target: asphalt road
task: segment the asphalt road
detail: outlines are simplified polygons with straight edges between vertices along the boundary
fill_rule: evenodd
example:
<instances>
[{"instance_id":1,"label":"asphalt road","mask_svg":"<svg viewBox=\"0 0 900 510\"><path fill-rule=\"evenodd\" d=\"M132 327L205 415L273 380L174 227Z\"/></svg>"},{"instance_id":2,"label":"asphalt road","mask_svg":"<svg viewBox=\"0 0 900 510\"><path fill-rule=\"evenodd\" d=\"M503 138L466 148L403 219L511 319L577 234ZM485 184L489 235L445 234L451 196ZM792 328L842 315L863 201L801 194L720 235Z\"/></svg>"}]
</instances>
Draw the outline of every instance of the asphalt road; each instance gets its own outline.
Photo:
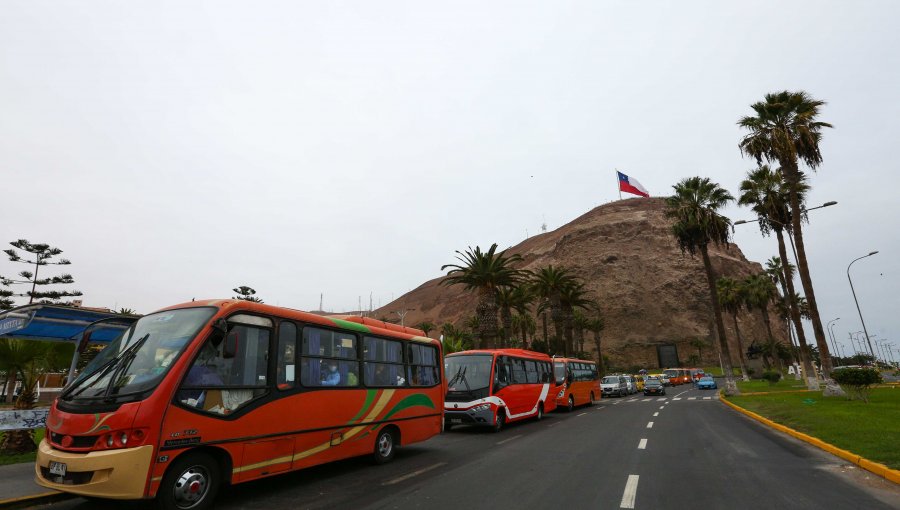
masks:
<instances>
[{"instance_id":1,"label":"asphalt road","mask_svg":"<svg viewBox=\"0 0 900 510\"><path fill-rule=\"evenodd\" d=\"M768 508L787 509L900 509L900 488L808 445L768 429L721 404L713 392L670 387L665 398L636 396L605 399L599 404L570 413L553 413L542 421L509 425L501 434L462 426L431 440L401 449L392 464L374 467L367 459L354 459L228 488L221 493L216 508L315 509L499 508L638 509L728 508L732 510ZM88 510L97 504L76 499L41 508ZM107 508L150 508L147 504L124 504L117 502Z\"/></svg>"}]
</instances>

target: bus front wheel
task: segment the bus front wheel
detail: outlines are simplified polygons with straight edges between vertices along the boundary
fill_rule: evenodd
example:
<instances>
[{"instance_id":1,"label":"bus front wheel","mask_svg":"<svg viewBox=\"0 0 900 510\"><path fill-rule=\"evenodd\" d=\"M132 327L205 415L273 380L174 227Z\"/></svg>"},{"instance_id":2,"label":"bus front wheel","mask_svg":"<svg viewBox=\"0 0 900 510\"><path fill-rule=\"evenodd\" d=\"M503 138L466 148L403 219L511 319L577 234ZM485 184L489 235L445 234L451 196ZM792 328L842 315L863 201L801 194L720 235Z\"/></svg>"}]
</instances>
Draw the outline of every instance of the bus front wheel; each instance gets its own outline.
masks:
<instances>
[{"instance_id":1,"label":"bus front wheel","mask_svg":"<svg viewBox=\"0 0 900 510\"><path fill-rule=\"evenodd\" d=\"M170 467L163 478L157 494L158 507L163 510L202 510L213 508L215 498L221 484L220 466L212 456L203 452L196 452L183 455L177 458Z\"/></svg>"},{"instance_id":2,"label":"bus front wheel","mask_svg":"<svg viewBox=\"0 0 900 510\"><path fill-rule=\"evenodd\" d=\"M574 410L575 404L574 396L573 395L569 395L567 406L567 412L571 412Z\"/></svg>"},{"instance_id":3,"label":"bus front wheel","mask_svg":"<svg viewBox=\"0 0 900 510\"><path fill-rule=\"evenodd\" d=\"M390 462L394 457L396 449L396 437L393 431L390 427L384 427L379 433L376 439L374 449L374 453L373 457L376 464L384 464Z\"/></svg>"},{"instance_id":4,"label":"bus front wheel","mask_svg":"<svg viewBox=\"0 0 900 510\"><path fill-rule=\"evenodd\" d=\"M505 424L505 412L502 408L498 410L493 429L494 432L501 432Z\"/></svg>"}]
</instances>

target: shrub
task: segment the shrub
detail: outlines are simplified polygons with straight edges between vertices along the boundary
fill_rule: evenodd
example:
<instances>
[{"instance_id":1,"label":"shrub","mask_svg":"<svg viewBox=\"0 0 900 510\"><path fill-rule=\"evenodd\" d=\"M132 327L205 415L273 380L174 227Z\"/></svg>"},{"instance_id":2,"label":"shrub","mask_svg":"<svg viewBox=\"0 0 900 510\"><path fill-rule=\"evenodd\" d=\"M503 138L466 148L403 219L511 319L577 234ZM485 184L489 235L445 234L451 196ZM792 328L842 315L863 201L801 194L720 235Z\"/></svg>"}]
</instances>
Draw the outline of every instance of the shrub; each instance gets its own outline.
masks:
<instances>
[{"instance_id":1,"label":"shrub","mask_svg":"<svg viewBox=\"0 0 900 510\"><path fill-rule=\"evenodd\" d=\"M845 368L832 371L831 377L846 391L849 399L858 399L868 403L868 393L871 385L882 382L881 374L875 369L869 368Z\"/></svg>"},{"instance_id":2,"label":"shrub","mask_svg":"<svg viewBox=\"0 0 900 510\"><path fill-rule=\"evenodd\" d=\"M768 381L770 385L773 385L780 381L782 374L778 371L772 370L768 370L762 373L762 378L767 381Z\"/></svg>"}]
</instances>

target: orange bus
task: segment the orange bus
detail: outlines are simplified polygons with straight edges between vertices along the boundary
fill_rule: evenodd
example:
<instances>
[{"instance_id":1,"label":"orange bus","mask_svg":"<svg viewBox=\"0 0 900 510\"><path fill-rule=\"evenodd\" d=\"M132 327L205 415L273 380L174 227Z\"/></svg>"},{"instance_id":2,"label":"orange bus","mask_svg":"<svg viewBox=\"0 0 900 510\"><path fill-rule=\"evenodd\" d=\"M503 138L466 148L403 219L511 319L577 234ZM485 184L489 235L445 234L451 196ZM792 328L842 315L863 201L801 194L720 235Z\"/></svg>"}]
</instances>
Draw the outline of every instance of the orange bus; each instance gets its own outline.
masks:
<instances>
[{"instance_id":1,"label":"orange bus","mask_svg":"<svg viewBox=\"0 0 900 510\"><path fill-rule=\"evenodd\" d=\"M464 351L447 355L444 360L444 372L448 380L444 406L445 431L458 424L472 424L492 427L495 432L500 432L506 423L531 418L542 419L545 413L556 409L556 402L551 393L553 383L551 358L546 354L519 349L492 349Z\"/></svg>"},{"instance_id":2,"label":"orange bus","mask_svg":"<svg viewBox=\"0 0 900 510\"><path fill-rule=\"evenodd\" d=\"M669 384L673 386L692 383L693 380L690 369L680 368L664 369L664 377L668 380Z\"/></svg>"},{"instance_id":3,"label":"orange bus","mask_svg":"<svg viewBox=\"0 0 900 510\"><path fill-rule=\"evenodd\" d=\"M441 345L418 330L361 317L326 317L279 307L236 300L210 300L173 306L141 318L98 355L63 391L49 410L46 438L41 442L35 465L36 480L45 487L85 496L116 499L156 498L160 508L188 510L211 508L220 487L354 456L371 454L377 463L390 462L399 446L423 441L441 432L443 401Z\"/></svg>"},{"instance_id":4,"label":"orange bus","mask_svg":"<svg viewBox=\"0 0 900 510\"><path fill-rule=\"evenodd\" d=\"M576 406L585 405L591 405L600 398L602 393L599 380L599 375L594 361L566 358L553 358L555 380L557 393L556 398L557 408L564 408L568 411L572 411Z\"/></svg>"}]
</instances>

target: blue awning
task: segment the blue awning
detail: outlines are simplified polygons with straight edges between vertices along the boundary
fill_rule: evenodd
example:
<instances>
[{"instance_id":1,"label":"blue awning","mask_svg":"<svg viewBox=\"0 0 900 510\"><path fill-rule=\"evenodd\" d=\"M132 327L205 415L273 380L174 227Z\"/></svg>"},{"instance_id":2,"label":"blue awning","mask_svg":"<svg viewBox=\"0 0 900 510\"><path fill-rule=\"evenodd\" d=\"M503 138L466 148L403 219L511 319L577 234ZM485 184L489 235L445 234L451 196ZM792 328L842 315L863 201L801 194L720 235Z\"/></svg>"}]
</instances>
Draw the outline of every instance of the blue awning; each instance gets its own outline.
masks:
<instances>
[{"instance_id":1,"label":"blue awning","mask_svg":"<svg viewBox=\"0 0 900 510\"><path fill-rule=\"evenodd\" d=\"M91 343L108 343L120 335L138 317L57 305L34 304L20 307L0 313L0 338L15 338L50 341L65 341L78 342L86 328L98 321L104 321L94 326L90 339Z\"/></svg>"}]
</instances>

